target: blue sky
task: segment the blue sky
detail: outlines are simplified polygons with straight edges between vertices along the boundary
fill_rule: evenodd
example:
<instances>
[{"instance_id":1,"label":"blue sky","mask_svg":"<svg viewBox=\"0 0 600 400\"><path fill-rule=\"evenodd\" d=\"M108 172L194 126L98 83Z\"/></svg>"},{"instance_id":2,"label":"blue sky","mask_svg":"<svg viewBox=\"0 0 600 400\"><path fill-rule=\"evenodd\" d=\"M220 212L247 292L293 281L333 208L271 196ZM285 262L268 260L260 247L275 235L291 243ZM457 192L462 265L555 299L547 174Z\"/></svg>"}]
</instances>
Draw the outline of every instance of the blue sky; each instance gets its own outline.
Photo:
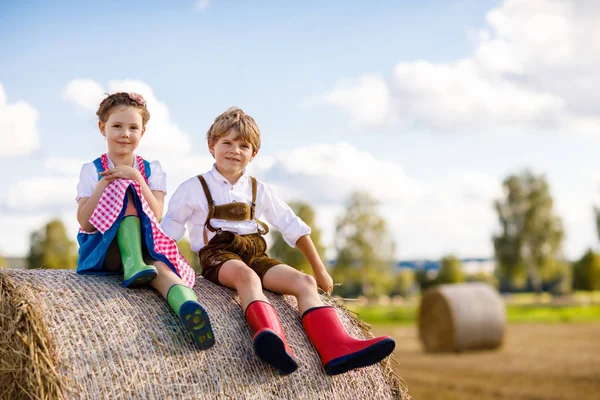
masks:
<instances>
[{"instance_id":1,"label":"blue sky","mask_svg":"<svg viewBox=\"0 0 600 400\"><path fill-rule=\"evenodd\" d=\"M152 118L140 154L160 160L168 173L170 193L186 178L211 166L203 136L217 114L236 104L255 117L262 130L263 146L250 171L273 185L287 200L302 199L313 203L327 243L332 243L334 223L350 190L367 190L379 197L398 246L398 258L439 257L451 251L467 258L492 256L490 237L497 228L491 201L499 196L503 178L526 167L547 175L566 230L565 255L577 259L588 246L596 246L592 207L597 201L600 177L596 154L598 113L593 109L598 99L600 46L585 38L596 37L600 7L567 1L542 0L401 2L397 1L273 1L241 2L212 0L203 2L187 1L74 2L0 1L0 138L6 145L0 155L0 224L15 227L0 234L0 252L19 256L27 251L28 233L54 215L63 218L74 236L75 187L80 166L104 151L104 143L96 127L95 108L102 92L135 89L148 97Z\"/></svg>"}]
</instances>

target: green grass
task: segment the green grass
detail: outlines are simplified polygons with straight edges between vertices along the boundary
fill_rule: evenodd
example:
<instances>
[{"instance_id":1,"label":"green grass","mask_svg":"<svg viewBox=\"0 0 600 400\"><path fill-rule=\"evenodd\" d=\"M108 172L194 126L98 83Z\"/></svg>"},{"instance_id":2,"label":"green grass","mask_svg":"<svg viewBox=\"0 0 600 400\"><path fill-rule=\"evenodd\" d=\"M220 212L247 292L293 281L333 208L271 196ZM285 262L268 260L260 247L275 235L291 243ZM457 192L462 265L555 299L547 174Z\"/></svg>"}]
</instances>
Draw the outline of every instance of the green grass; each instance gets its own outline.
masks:
<instances>
[{"instance_id":1,"label":"green grass","mask_svg":"<svg viewBox=\"0 0 600 400\"><path fill-rule=\"evenodd\" d=\"M563 307L541 306L511 306L507 307L507 317L509 323L529 323L533 322L544 323L560 323L583 322L600 322L600 306L595 305L593 306L579 306Z\"/></svg>"},{"instance_id":2,"label":"green grass","mask_svg":"<svg viewBox=\"0 0 600 400\"><path fill-rule=\"evenodd\" d=\"M506 307L508 323L554 323L587 322L600 322L600 305L588 306L579 306L555 307L548 305L510 305ZM349 309L359 314L359 316L369 324L412 324L416 323L418 311L417 306L356 306L348 305Z\"/></svg>"}]
</instances>

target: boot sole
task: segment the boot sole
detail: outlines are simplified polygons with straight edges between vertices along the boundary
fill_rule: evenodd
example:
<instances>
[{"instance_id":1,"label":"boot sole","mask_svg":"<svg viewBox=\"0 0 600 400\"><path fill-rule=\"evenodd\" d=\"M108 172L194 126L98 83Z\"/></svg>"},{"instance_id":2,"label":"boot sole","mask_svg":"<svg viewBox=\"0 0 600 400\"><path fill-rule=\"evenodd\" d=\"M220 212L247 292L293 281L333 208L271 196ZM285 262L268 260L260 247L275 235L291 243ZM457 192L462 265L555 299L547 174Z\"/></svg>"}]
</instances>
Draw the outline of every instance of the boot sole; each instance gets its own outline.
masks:
<instances>
[{"instance_id":1,"label":"boot sole","mask_svg":"<svg viewBox=\"0 0 600 400\"><path fill-rule=\"evenodd\" d=\"M294 358L286 352L284 343L278 335L271 331L266 330L258 334L254 339L254 351L261 360L275 368L281 374L286 375L295 371L298 367L298 365Z\"/></svg>"},{"instance_id":2,"label":"boot sole","mask_svg":"<svg viewBox=\"0 0 600 400\"><path fill-rule=\"evenodd\" d=\"M215 344L215 339L214 335L208 314L204 308L197 302L193 301L186 301L180 308L180 317L181 321L185 327L192 335L197 346L204 350L205 350L211 347Z\"/></svg>"},{"instance_id":3,"label":"boot sole","mask_svg":"<svg viewBox=\"0 0 600 400\"><path fill-rule=\"evenodd\" d=\"M157 277L157 271L154 269L147 269L136 274L123 282L124 286L128 288L132 288L139 287L145 285L153 280Z\"/></svg>"},{"instance_id":4,"label":"boot sole","mask_svg":"<svg viewBox=\"0 0 600 400\"><path fill-rule=\"evenodd\" d=\"M379 362L391 354L395 347L395 343L393 339L387 338L364 349L354 353L334 359L325 365L325 370L328 375L337 375L356 369L372 365Z\"/></svg>"}]
</instances>

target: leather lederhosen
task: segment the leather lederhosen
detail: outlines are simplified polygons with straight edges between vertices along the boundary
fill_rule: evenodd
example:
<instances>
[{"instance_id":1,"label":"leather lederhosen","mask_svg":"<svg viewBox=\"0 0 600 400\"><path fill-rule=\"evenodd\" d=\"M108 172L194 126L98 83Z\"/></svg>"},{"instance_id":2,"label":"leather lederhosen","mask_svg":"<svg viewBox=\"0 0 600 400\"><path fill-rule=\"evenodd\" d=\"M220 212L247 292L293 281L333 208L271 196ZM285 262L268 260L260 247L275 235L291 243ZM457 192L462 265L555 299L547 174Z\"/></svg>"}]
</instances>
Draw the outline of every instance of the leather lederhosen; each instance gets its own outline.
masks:
<instances>
[{"instance_id":1,"label":"leather lederhosen","mask_svg":"<svg viewBox=\"0 0 600 400\"><path fill-rule=\"evenodd\" d=\"M266 272L274 266L284 262L266 256L266 242L263 237L269 230L267 225L256 217L255 208L257 189L257 183L255 177L250 177L252 184L252 201L250 206L243 202L237 202L216 206L207 184L202 176L198 175L208 202L208 212L203 231L205 246L198 252L202 269L202 275L207 279L218 284L218 273L221 267L226 261L234 259L240 260L257 273L261 280ZM257 224L257 234L240 235L236 233L215 228L209 222L213 218L231 221L239 221L254 220ZM208 242L207 230L217 234Z\"/></svg>"}]
</instances>

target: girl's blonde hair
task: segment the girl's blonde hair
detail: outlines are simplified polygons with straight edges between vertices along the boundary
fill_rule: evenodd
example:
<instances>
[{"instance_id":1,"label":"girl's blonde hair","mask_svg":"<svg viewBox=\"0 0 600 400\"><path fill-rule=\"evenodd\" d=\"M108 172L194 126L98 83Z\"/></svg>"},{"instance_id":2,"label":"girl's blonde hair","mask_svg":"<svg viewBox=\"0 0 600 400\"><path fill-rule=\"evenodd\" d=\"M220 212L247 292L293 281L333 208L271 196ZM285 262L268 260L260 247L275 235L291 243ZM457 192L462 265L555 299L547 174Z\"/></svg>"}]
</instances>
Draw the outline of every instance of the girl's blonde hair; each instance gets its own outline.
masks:
<instances>
[{"instance_id":1,"label":"girl's blonde hair","mask_svg":"<svg viewBox=\"0 0 600 400\"><path fill-rule=\"evenodd\" d=\"M117 92L106 97L100 104L96 114L102 123L106 123L113 108L119 106L128 106L135 107L139 112L142 118L143 126L146 126L150 118L150 114L146 106L146 101L139 93Z\"/></svg>"},{"instance_id":2,"label":"girl's blonde hair","mask_svg":"<svg viewBox=\"0 0 600 400\"><path fill-rule=\"evenodd\" d=\"M237 107L231 107L216 118L207 133L207 139L210 145L214 145L221 137L226 136L230 129L233 129L238 133L236 138L249 143L253 146L253 151L255 152L259 150L261 144L260 131L254 119Z\"/></svg>"}]
</instances>

